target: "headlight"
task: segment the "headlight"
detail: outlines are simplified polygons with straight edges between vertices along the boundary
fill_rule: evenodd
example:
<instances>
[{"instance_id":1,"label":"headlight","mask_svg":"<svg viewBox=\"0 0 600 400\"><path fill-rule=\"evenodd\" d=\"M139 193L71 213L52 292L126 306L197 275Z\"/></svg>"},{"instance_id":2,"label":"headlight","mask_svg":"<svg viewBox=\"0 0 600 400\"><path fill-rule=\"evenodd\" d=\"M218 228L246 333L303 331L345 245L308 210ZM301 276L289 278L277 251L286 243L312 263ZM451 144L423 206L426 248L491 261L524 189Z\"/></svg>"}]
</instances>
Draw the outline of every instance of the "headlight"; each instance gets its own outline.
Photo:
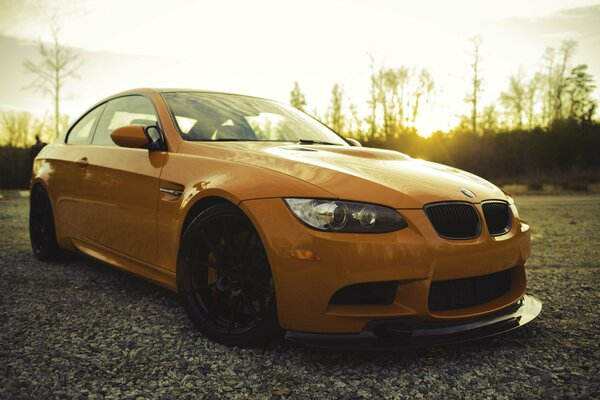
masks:
<instances>
[{"instance_id":1,"label":"headlight","mask_svg":"<svg viewBox=\"0 0 600 400\"><path fill-rule=\"evenodd\" d=\"M319 199L285 198L285 202L296 217L307 225L318 230L354 233L378 233L389 232L402 229L408 226L406 222L398 212L390 208L376 205L352 202Z\"/></svg>"}]
</instances>

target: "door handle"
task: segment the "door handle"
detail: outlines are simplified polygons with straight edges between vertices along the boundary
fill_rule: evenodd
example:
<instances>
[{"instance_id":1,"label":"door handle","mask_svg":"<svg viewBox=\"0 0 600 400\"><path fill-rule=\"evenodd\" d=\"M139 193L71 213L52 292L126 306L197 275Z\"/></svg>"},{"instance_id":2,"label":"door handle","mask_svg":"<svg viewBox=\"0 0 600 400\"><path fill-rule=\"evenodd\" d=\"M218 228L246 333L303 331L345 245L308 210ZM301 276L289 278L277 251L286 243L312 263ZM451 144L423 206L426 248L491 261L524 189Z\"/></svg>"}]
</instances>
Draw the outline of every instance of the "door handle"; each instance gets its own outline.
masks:
<instances>
[{"instance_id":1,"label":"door handle","mask_svg":"<svg viewBox=\"0 0 600 400\"><path fill-rule=\"evenodd\" d=\"M84 168L88 166L89 164L87 157L83 157L76 161L75 162L80 168Z\"/></svg>"}]
</instances>

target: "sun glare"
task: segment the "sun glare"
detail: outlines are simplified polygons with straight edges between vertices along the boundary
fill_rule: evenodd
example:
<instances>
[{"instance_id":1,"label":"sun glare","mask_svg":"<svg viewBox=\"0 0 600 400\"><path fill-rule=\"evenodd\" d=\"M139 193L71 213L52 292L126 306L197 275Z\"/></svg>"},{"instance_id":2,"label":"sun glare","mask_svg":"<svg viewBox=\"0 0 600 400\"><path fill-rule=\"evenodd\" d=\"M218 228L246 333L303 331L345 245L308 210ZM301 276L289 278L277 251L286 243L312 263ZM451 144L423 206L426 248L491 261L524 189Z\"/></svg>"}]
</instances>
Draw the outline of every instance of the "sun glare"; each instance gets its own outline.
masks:
<instances>
[{"instance_id":1,"label":"sun glare","mask_svg":"<svg viewBox=\"0 0 600 400\"><path fill-rule=\"evenodd\" d=\"M579 41L573 60L574 65L586 63L593 77L600 75L600 59L595 31L578 31L579 25L561 25L561 31L550 31L544 26L567 10L587 6L591 0L553 1L533 0L525 6L516 0L496 4L465 0L452 3L423 1L418 3L353 1L320 3L310 0L294 8L293 16L281 3L274 0L260 0L261 7L245 2L212 3L175 1L166 8L162 2L107 0L101 7L94 1L82 0L79 11L61 13L60 30L62 43L80 51L82 63L76 74L81 78L64 81L61 110L73 120L99 98L136 87L185 87L247 94L289 102L292 87L296 81L307 101L303 109L325 121L333 104L332 87L338 84L342 89L342 108L349 125L366 125L370 116L371 74L379 69L406 70L413 74L407 90L413 97L422 71L429 72L433 88L428 100L423 96L419 104L418 116L405 123L402 128L414 126L422 137L429 137L433 132L453 130L460 116L470 115L470 106L465 100L470 89L470 38L479 34L483 39L481 72L483 85L478 102L481 111L487 106L497 106L501 93L507 89L509 77L522 69L527 80L540 71L546 47L559 49L567 31ZM0 78L0 108L26 110L40 117L53 112L53 105L42 93L23 90L31 83L32 76L23 73L23 54L33 54L34 40L51 41L49 25L40 12L25 19L0 19L0 34L16 41L7 51L11 54ZM179 22L177 31L156 30L165 19ZM228 15L226 24L222 18L203 18L203 24L196 24L199 15L208 16ZM140 23L134 29L129 23L129 15L136 15ZM107 20L113 21L110 31L98 29ZM405 87L400 84L392 96L404 95ZM592 97L598 98L600 89L596 88ZM352 115L351 106L359 111ZM393 118L402 119L396 111ZM23 11L15 5L15 13ZM257 9L270 10L261 14Z\"/></svg>"},{"instance_id":2,"label":"sun glare","mask_svg":"<svg viewBox=\"0 0 600 400\"><path fill-rule=\"evenodd\" d=\"M440 130L440 127L444 125L443 121L437 120L434 118L423 117L415 123L415 127L419 135L423 137L430 137L435 131Z\"/></svg>"}]
</instances>

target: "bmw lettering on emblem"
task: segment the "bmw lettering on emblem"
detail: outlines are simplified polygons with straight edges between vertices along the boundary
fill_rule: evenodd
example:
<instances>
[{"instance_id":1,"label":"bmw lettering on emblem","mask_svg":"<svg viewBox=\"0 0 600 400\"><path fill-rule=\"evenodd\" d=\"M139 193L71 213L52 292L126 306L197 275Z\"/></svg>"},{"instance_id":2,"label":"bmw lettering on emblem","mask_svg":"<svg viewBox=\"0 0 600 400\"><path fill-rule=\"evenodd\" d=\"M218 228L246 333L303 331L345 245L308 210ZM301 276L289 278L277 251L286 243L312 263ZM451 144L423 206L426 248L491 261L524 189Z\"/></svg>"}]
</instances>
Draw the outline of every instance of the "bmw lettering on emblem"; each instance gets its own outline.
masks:
<instances>
[{"instance_id":1,"label":"bmw lettering on emblem","mask_svg":"<svg viewBox=\"0 0 600 400\"><path fill-rule=\"evenodd\" d=\"M468 189L464 188L460 188L461 193L462 193L467 197L472 199L476 197L474 193Z\"/></svg>"}]
</instances>

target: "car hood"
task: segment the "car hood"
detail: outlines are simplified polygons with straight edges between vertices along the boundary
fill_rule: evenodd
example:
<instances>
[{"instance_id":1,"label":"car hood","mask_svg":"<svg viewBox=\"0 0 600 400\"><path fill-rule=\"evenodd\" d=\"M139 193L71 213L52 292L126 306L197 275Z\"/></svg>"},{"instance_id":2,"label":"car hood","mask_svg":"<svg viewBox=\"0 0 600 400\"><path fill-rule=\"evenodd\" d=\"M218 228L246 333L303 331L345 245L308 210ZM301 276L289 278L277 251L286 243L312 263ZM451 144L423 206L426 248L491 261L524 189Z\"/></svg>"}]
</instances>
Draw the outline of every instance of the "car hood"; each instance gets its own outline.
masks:
<instances>
[{"instance_id":1,"label":"car hood","mask_svg":"<svg viewBox=\"0 0 600 400\"><path fill-rule=\"evenodd\" d=\"M294 177L315 185L328 192L334 197L342 199L383 204L397 208L420 208L429 203L444 201L467 201L475 203L490 199L506 199L506 195L496 186L485 180L467 172L443 165L412 158L399 152L379 149L341 146L299 145L268 142L232 142L200 143L186 142L184 152L255 165ZM469 189L476 197L468 198L460 189Z\"/></svg>"}]
</instances>

